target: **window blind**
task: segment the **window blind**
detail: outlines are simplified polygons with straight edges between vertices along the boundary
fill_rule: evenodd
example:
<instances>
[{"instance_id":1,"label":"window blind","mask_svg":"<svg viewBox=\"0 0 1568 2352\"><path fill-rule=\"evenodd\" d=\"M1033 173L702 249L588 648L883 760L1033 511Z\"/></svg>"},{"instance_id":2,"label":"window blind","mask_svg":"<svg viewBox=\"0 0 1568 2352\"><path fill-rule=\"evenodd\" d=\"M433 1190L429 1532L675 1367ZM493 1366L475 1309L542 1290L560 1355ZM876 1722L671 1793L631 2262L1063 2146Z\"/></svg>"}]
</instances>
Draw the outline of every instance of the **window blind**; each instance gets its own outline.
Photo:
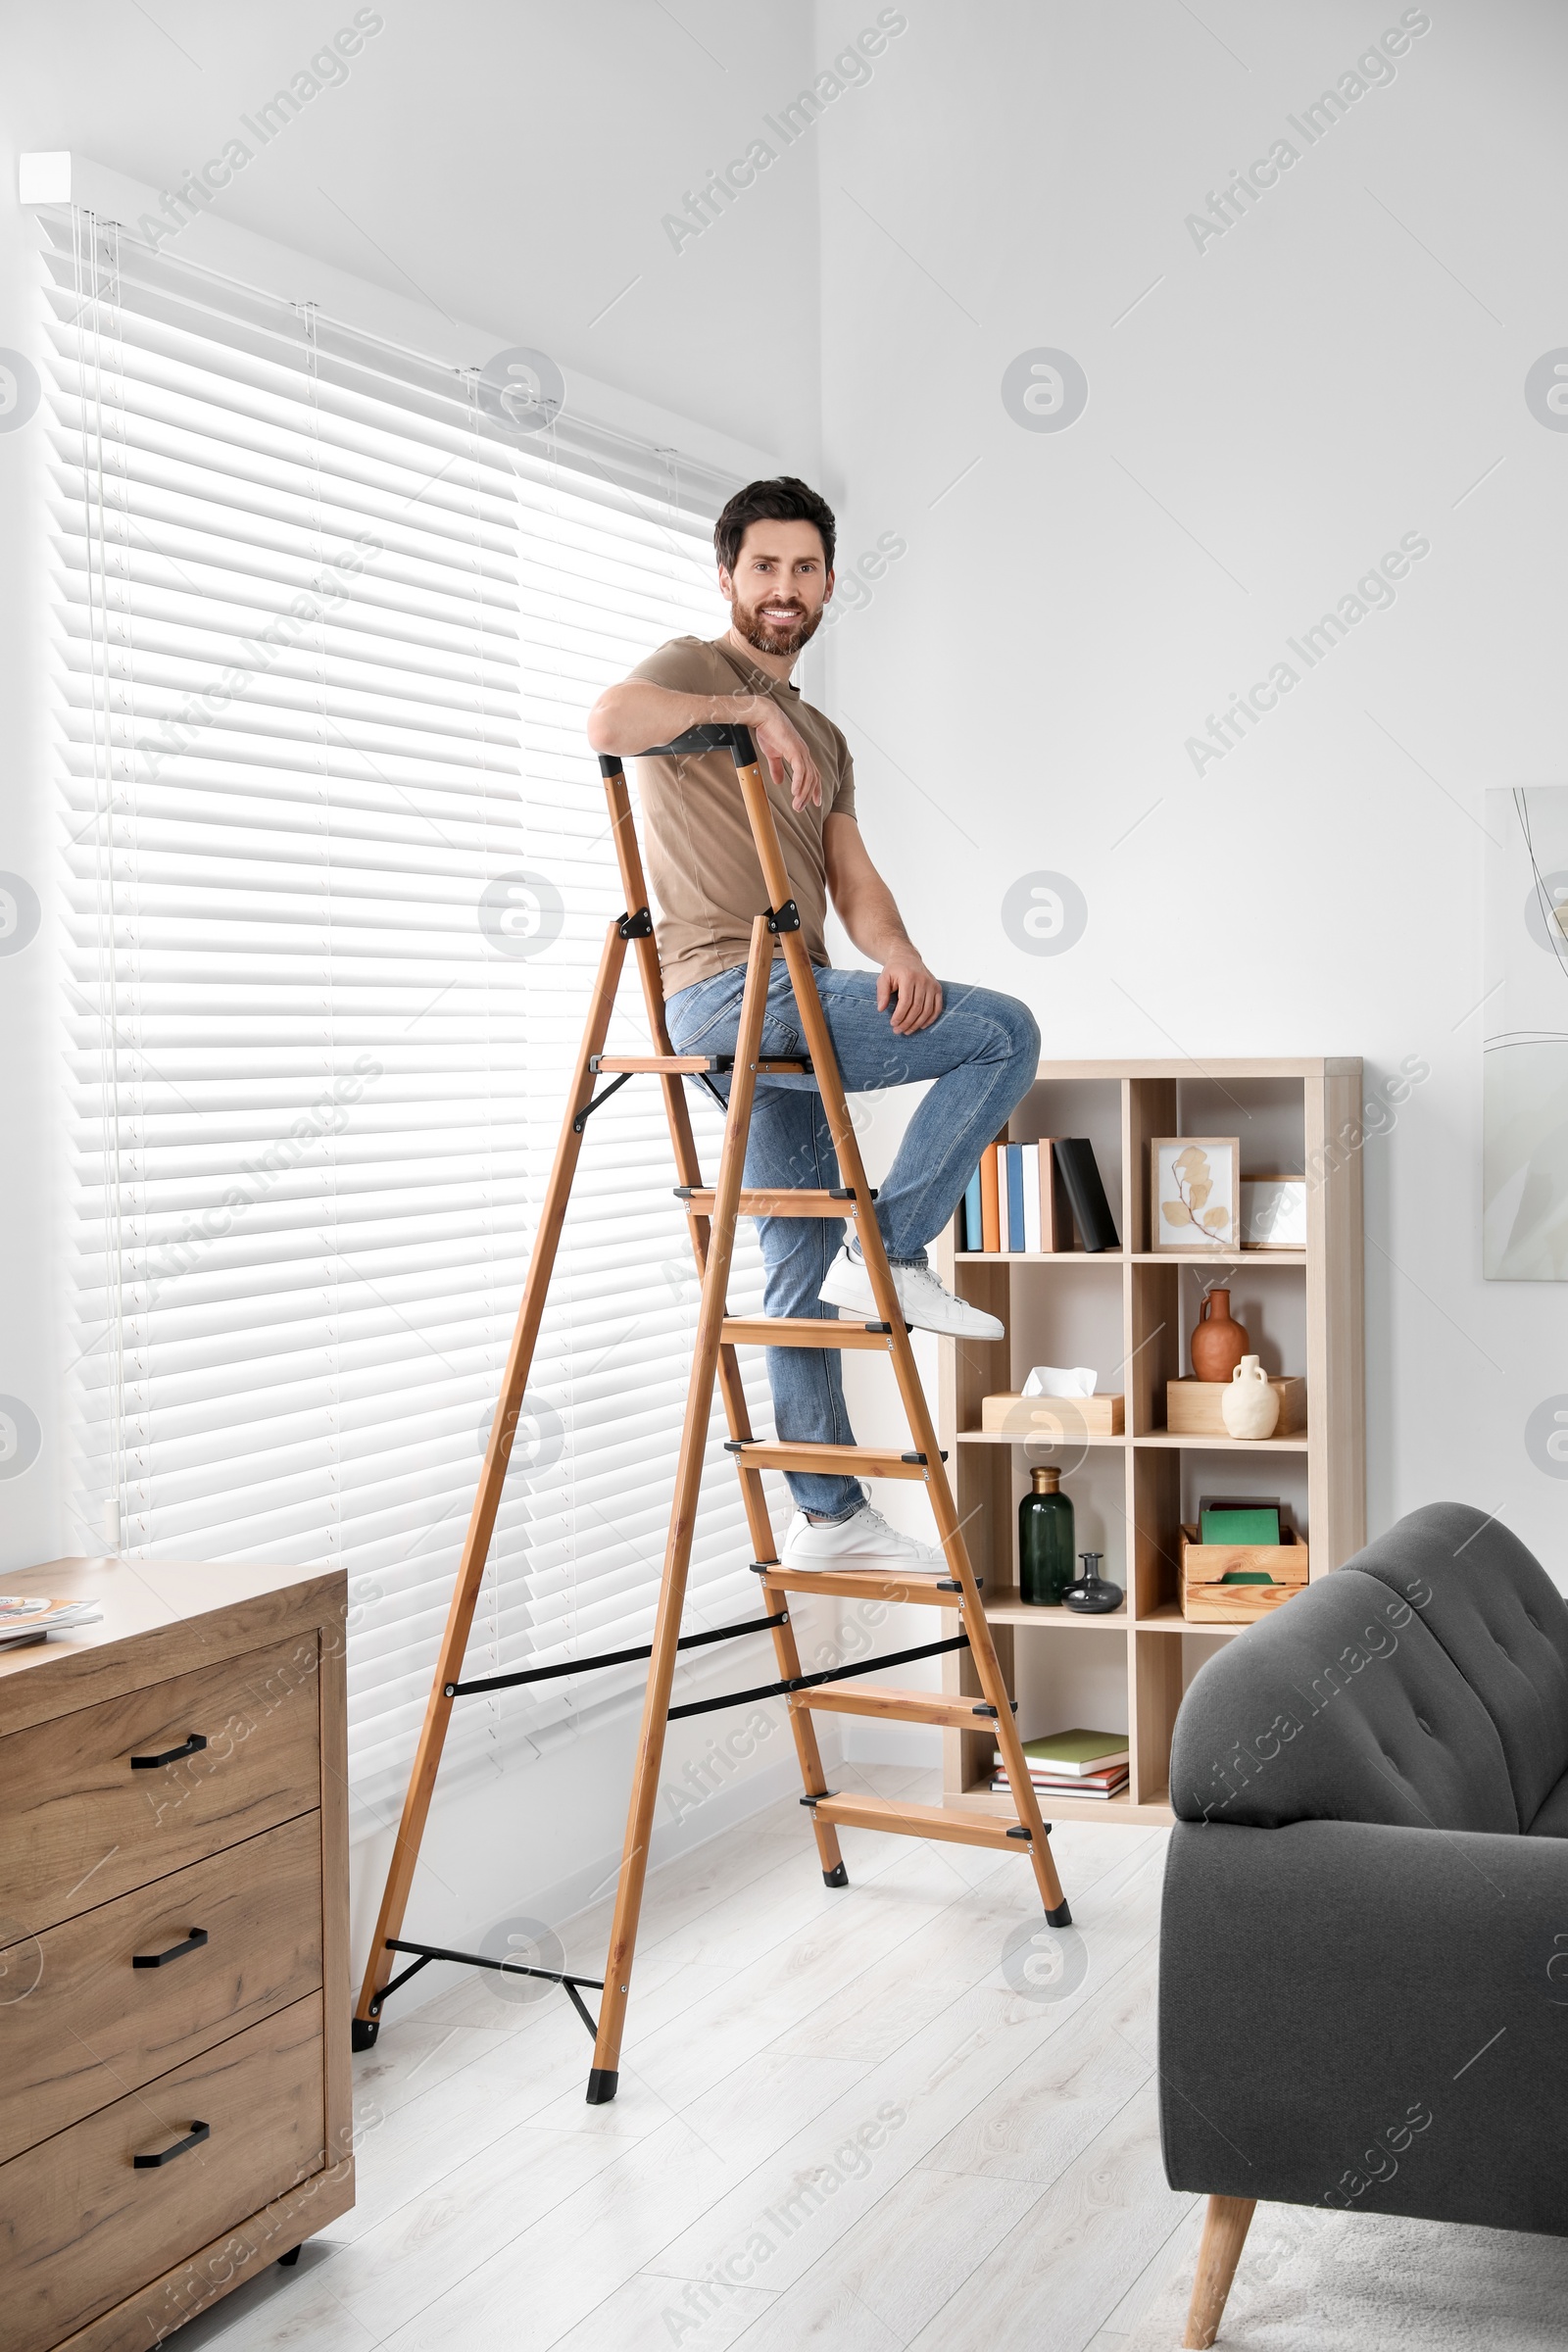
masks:
<instances>
[{"instance_id":1,"label":"window blind","mask_svg":"<svg viewBox=\"0 0 1568 2352\"><path fill-rule=\"evenodd\" d=\"M56 652L66 879L79 1516L88 1549L115 1539L127 1556L338 1563L349 1573L352 1778L372 1813L399 1795L423 1705L606 921L621 908L601 786L582 729L597 691L669 635L720 629L710 523L730 483L659 452L147 250L87 215L46 216ZM469 1649L473 1671L512 1671L644 1640L652 1624L698 1296L657 1091L631 1088L595 1120L580 1168ZM636 1668L465 1703L448 1751L458 1767L496 1765L641 1690ZM737 1486L713 1429L688 1612L694 1626L750 1613L755 1590ZM748 1234L731 1290L738 1312L757 1309L761 1269ZM646 1039L629 986L618 1042ZM710 1156L717 1123L695 1109Z\"/></svg>"}]
</instances>

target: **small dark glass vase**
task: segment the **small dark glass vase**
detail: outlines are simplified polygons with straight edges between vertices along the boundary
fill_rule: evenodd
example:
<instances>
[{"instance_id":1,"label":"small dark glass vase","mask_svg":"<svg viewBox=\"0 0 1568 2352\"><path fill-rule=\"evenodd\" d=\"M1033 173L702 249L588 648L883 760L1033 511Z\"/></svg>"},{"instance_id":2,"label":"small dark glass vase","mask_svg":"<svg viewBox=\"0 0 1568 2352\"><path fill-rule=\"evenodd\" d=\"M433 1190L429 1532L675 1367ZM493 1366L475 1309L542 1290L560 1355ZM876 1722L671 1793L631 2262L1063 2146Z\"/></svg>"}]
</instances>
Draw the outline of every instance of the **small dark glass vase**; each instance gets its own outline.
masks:
<instances>
[{"instance_id":1,"label":"small dark glass vase","mask_svg":"<svg viewBox=\"0 0 1568 2352\"><path fill-rule=\"evenodd\" d=\"M1025 1604L1058 1606L1073 1582L1075 1528L1073 1503L1059 1489L1059 1470L1046 1465L1032 1469L1032 1492L1020 1500L1018 1516L1018 1579L1020 1598Z\"/></svg>"},{"instance_id":2,"label":"small dark glass vase","mask_svg":"<svg viewBox=\"0 0 1568 2352\"><path fill-rule=\"evenodd\" d=\"M1102 1554L1087 1551L1080 1555L1084 1565L1084 1577L1069 1587L1063 1595L1064 1605L1080 1614L1107 1614L1120 1608L1124 1597L1123 1589L1102 1578L1098 1571Z\"/></svg>"}]
</instances>

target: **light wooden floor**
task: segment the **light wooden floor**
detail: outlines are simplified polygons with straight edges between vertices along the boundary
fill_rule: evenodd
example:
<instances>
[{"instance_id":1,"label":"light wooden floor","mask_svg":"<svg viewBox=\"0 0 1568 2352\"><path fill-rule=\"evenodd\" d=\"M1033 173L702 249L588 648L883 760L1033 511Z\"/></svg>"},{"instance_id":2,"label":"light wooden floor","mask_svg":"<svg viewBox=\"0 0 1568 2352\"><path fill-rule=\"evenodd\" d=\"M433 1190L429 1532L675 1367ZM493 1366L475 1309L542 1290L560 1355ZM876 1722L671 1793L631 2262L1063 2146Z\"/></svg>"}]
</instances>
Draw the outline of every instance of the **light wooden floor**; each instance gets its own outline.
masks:
<instances>
[{"instance_id":1,"label":"light wooden floor","mask_svg":"<svg viewBox=\"0 0 1568 2352\"><path fill-rule=\"evenodd\" d=\"M1165 2187L1158 2155L1153 2056L1154 1955L1163 1833L1065 1824L1054 1843L1090 1962L1083 1984L1054 2004L1010 1991L998 1966L1008 1930L1038 1910L1025 1861L853 1831L842 1833L852 1887L824 1889L802 1809L788 1800L652 1876L617 2101L587 2108L588 2034L558 1991L523 2006L497 1997L480 1978L383 2028L377 2049L357 2060L361 2203L308 2245L294 2273L271 2270L180 2333L181 2352L295 2347L300 2352L626 2352L627 2347L955 2351L1116 2352L1169 2274L1196 2254L1199 2202ZM571 1961L598 1975L610 1919L606 1904L561 1929ZM926 1776L887 1767L842 1767L840 1783L926 1796Z\"/></svg>"}]
</instances>

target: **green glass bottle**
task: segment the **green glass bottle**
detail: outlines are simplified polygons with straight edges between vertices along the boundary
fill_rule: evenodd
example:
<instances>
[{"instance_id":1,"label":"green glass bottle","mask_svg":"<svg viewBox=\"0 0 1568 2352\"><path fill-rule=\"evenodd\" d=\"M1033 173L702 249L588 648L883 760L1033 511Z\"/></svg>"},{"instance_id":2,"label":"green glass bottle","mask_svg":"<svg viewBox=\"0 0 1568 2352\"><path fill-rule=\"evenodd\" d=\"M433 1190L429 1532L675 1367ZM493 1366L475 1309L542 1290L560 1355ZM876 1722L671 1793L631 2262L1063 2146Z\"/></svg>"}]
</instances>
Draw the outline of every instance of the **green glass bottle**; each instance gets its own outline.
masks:
<instances>
[{"instance_id":1,"label":"green glass bottle","mask_svg":"<svg viewBox=\"0 0 1568 2352\"><path fill-rule=\"evenodd\" d=\"M1060 1490L1058 1469L1049 1466L1032 1469L1032 1491L1019 1504L1018 1579L1021 1601L1036 1605L1060 1606L1064 1592L1075 1579L1075 1532L1073 1503Z\"/></svg>"}]
</instances>

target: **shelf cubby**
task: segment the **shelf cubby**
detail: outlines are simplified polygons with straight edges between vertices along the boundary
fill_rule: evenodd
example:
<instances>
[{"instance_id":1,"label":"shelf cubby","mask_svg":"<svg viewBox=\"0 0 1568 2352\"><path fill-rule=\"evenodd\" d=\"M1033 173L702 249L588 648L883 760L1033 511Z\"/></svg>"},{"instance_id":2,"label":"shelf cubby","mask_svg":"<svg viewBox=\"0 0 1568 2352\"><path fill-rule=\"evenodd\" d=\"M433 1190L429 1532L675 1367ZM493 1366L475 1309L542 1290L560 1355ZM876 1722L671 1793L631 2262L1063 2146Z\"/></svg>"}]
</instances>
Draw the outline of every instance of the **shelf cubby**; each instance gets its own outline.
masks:
<instances>
[{"instance_id":1,"label":"shelf cubby","mask_svg":"<svg viewBox=\"0 0 1568 2352\"><path fill-rule=\"evenodd\" d=\"M1119 1223L1117 1251L977 1252L943 1244L940 1270L958 1293L1002 1318L1008 1335L999 1343L941 1343L940 1429L954 1471L957 1504L1025 1739L1080 1721L1130 1734L1130 1788L1114 1799L1043 1798L1047 1818L1168 1823L1171 1732L1184 1688L1204 1659L1246 1628L1190 1624L1180 1612L1179 1529L1202 1493L1235 1490L1237 1453L1255 1454L1261 1476L1249 1482L1281 1499L1309 1547L1313 1578L1344 1564L1365 1542L1360 1155L1342 1139L1360 1133L1361 1063L1353 1058L1047 1062L1008 1125L1009 1141L1087 1134ZM1157 1135L1239 1133L1243 1175L1300 1172L1309 1178L1305 1250L1151 1250L1148 1144ZM1165 1425L1165 1383L1191 1371L1186 1346L1204 1285L1228 1283L1267 1372L1306 1376L1306 1431L1262 1442L1173 1435ZM1025 1605L1017 1592L1016 1509L1033 1464L1055 1463L1078 1513L1078 1548L1103 1552L1102 1573L1125 1588L1123 1608L1101 1619ZM1017 1389L1033 1363L1095 1364L1101 1390L1124 1393L1126 1433L1053 1440L980 1431L981 1398ZM944 1802L1005 1813L1009 1800L990 1794L993 1741L985 1734L944 1733ZM961 1651L944 1661L948 1689L970 1690L973 1667Z\"/></svg>"}]
</instances>

